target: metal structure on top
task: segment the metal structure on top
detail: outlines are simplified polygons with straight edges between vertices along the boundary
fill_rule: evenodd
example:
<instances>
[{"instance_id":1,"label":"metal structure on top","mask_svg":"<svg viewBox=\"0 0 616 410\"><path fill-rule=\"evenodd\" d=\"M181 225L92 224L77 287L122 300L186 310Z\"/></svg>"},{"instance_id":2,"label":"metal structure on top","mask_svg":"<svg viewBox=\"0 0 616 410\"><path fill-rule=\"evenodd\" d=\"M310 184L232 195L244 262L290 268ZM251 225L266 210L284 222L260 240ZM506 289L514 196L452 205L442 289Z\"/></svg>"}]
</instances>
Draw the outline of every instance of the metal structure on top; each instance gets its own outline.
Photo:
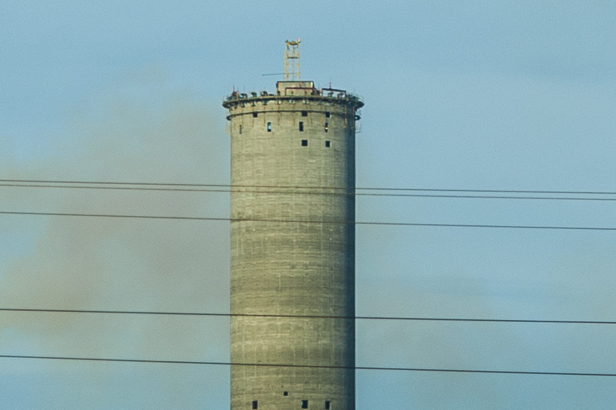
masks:
<instances>
[{"instance_id":1,"label":"metal structure on top","mask_svg":"<svg viewBox=\"0 0 616 410\"><path fill-rule=\"evenodd\" d=\"M285 81L300 81L300 39L297 39L297 41L286 41L286 47L284 55L284 76Z\"/></svg>"}]
</instances>

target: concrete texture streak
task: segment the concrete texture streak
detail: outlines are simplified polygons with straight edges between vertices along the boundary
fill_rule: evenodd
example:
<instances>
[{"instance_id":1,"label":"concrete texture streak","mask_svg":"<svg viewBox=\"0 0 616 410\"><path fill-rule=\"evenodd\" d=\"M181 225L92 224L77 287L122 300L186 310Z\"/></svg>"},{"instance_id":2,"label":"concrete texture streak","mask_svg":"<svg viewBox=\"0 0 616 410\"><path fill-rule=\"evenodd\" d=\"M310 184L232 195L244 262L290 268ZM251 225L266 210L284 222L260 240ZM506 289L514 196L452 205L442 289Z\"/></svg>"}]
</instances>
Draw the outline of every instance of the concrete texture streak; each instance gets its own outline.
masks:
<instances>
[{"instance_id":1,"label":"concrete texture streak","mask_svg":"<svg viewBox=\"0 0 616 410\"><path fill-rule=\"evenodd\" d=\"M231 181L234 186L231 201L231 313L236 314L355 316L354 286L355 224L328 224L279 221L355 221L355 128L356 110L364 104L356 98L343 92L328 94L315 89L312 82L278 82L277 96L265 93L250 96L234 93L223 102L228 111L229 127L231 138ZM248 363L339 366L355 367L355 320L274 317L232 317L231 322L231 362ZM354 410L355 406L355 370L286 367L233 366L231 370L231 410L258 409L273 410L309 408ZM249 221L252 219L277 221Z\"/></svg>"}]
</instances>

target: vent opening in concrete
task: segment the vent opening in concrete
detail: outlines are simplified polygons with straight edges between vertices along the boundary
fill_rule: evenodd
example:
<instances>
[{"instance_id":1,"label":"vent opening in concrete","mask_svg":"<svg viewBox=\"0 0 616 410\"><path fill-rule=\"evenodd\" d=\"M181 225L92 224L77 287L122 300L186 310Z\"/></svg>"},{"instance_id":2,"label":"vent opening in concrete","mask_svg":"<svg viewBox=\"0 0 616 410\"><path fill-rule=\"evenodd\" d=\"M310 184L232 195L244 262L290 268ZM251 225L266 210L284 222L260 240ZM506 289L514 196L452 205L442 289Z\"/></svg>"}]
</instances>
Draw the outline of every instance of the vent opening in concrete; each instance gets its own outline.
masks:
<instances>
[{"instance_id":1,"label":"vent opening in concrete","mask_svg":"<svg viewBox=\"0 0 616 410\"><path fill-rule=\"evenodd\" d=\"M302 117L306 117L308 116L308 112L306 111L301 111L301 115Z\"/></svg>"},{"instance_id":2,"label":"vent opening in concrete","mask_svg":"<svg viewBox=\"0 0 616 410\"><path fill-rule=\"evenodd\" d=\"M327 118L331 117L330 116L330 112L325 112L326 119Z\"/></svg>"},{"instance_id":3,"label":"vent opening in concrete","mask_svg":"<svg viewBox=\"0 0 616 410\"><path fill-rule=\"evenodd\" d=\"M324 131L327 132L328 132L328 131L329 126L328 128L328 122L325 122Z\"/></svg>"},{"instance_id":4,"label":"vent opening in concrete","mask_svg":"<svg viewBox=\"0 0 616 410\"><path fill-rule=\"evenodd\" d=\"M267 132L271 132L272 129L271 122L268 122L267 125Z\"/></svg>"},{"instance_id":5,"label":"vent opening in concrete","mask_svg":"<svg viewBox=\"0 0 616 410\"><path fill-rule=\"evenodd\" d=\"M326 410L330 410L330 401L325 401L325 408Z\"/></svg>"},{"instance_id":6,"label":"vent opening in concrete","mask_svg":"<svg viewBox=\"0 0 616 410\"><path fill-rule=\"evenodd\" d=\"M283 396L288 396L288 391L284 391L283 394Z\"/></svg>"},{"instance_id":7,"label":"vent opening in concrete","mask_svg":"<svg viewBox=\"0 0 616 410\"><path fill-rule=\"evenodd\" d=\"M256 118L257 116L258 118L258 113L254 112L253 114L252 112L252 116Z\"/></svg>"},{"instance_id":8,"label":"vent opening in concrete","mask_svg":"<svg viewBox=\"0 0 616 410\"><path fill-rule=\"evenodd\" d=\"M301 403L301 408L306 409L308 408L308 400L302 400Z\"/></svg>"},{"instance_id":9,"label":"vent opening in concrete","mask_svg":"<svg viewBox=\"0 0 616 410\"><path fill-rule=\"evenodd\" d=\"M325 142L325 147L328 148L330 147L330 142L331 141L327 140Z\"/></svg>"},{"instance_id":10,"label":"vent opening in concrete","mask_svg":"<svg viewBox=\"0 0 616 410\"><path fill-rule=\"evenodd\" d=\"M253 410L258 409L258 401L254 400L256 401L252 401L252 408Z\"/></svg>"},{"instance_id":11,"label":"vent opening in concrete","mask_svg":"<svg viewBox=\"0 0 616 410\"><path fill-rule=\"evenodd\" d=\"M307 139L303 139L302 141L301 139L301 145L304 146L308 146L308 141Z\"/></svg>"},{"instance_id":12,"label":"vent opening in concrete","mask_svg":"<svg viewBox=\"0 0 616 410\"><path fill-rule=\"evenodd\" d=\"M299 131L302 132L304 131L304 124L303 122L299 122Z\"/></svg>"}]
</instances>

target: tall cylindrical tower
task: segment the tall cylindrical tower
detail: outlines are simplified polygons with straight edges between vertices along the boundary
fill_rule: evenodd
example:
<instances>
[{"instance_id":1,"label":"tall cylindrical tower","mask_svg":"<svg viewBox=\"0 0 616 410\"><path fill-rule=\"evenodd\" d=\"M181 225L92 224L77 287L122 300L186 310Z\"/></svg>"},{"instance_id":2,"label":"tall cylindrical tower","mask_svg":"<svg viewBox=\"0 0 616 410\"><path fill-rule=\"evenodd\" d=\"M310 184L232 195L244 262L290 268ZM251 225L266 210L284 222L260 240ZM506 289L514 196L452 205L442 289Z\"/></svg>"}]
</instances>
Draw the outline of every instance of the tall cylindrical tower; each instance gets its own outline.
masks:
<instances>
[{"instance_id":1,"label":"tall cylindrical tower","mask_svg":"<svg viewBox=\"0 0 616 410\"><path fill-rule=\"evenodd\" d=\"M228 113L231 142L231 313L235 315L231 319L231 361L240 365L231 366L231 410L345 409L355 410L355 326L353 318L355 314L354 288L355 232L355 125L358 109L364 105L359 98L342 90L316 89L312 81L280 81L274 94L264 92L248 95L234 92L222 102ZM346 318L326 318L322 316L333 316Z\"/></svg>"}]
</instances>

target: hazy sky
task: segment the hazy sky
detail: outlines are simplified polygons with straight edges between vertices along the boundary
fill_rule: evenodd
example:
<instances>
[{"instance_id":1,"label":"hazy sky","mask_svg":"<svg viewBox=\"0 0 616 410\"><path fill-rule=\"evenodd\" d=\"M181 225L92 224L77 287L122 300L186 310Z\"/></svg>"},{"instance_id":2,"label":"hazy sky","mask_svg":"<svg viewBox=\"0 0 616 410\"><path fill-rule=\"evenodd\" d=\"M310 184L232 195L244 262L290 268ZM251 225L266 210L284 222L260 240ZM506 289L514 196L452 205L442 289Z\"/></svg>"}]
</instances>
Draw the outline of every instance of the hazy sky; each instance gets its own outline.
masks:
<instances>
[{"instance_id":1,"label":"hazy sky","mask_svg":"<svg viewBox=\"0 0 616 410\"><path fill-rule=\"evenodd\" d=\"M4 0L0 12L0 179L19 179L228 184L229 180L229 143L221 100L234 88L247 91L273 90L277 77L261 74L281 72L284 40L301 38L301 77L357 93L365 99L357 145L357 186L374 187L616 192L616 52L616 3L609 1L382 1L158 2L109 0L104 2ZM369 316L579 320L616 321L616 232L363 226L357 228L357 314ZM118 220L0 215L0 307L211 312L228 312L229 260L229 222ZM595 325L359 321L357 339L357 365L364 366L598 373L616 372L616 325ZM0 408L15 409L228 409L228 367L214 366L72 362L0 359ZM0 312L0 354L228 362L228 319ZM612 409L616 400L616 377L602 377L357 371L357 409ZM358 197L357 215L359 221L552 226L616 227L615 201ZM0 187L0 211L69 212L228 217L228 194ZM616 195L588 195L593 198L616 199Z\"/></svg>"}]
</instances>

